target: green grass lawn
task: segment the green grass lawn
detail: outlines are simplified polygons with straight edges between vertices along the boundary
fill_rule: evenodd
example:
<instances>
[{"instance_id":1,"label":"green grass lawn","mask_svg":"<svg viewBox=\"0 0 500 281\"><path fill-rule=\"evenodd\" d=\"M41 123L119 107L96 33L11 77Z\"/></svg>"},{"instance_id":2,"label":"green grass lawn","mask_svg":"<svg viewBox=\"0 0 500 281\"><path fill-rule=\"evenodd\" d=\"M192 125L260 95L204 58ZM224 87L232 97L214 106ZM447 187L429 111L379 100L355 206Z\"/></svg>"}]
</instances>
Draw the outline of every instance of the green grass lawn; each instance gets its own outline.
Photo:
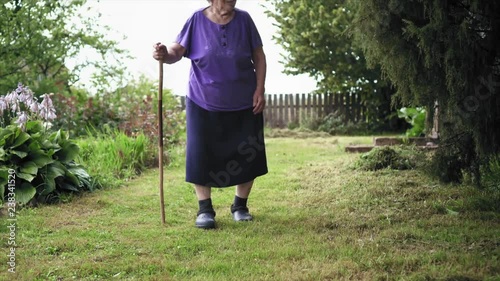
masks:
<instances>
[{"instance_id":1,"label":"green grass lawn","mask_svg":"<svg viewBox=\"0 0 500 281\"><path fill-rule=\"evenodd\" d=\"M161 225L158 190L158 170L151 170L120 188L97 191L61 204L21 210L17 215L16 250L16 274L8 273L6 261L1 264L0 280L450 280L500 280L500 213L488 196L471 187L443 185L428 178L420 172L383 170L375 172L352 170L352 165L360 155L344 153L343 147L350 143L371 143L371 137L319 137L315 138L267 138L269 174L257 179L248 204L254 217L254 222L236 223L232 221L229 208L234 194L234 188L213 190L213 200L217 213L218 229L206 231L194 228L197 204L193 190L184 180L184 163L165 169L166 226ZM3 247L2 262L7 258L8 223L3 218L0 234Z\"/></svg>"}]
</instances>

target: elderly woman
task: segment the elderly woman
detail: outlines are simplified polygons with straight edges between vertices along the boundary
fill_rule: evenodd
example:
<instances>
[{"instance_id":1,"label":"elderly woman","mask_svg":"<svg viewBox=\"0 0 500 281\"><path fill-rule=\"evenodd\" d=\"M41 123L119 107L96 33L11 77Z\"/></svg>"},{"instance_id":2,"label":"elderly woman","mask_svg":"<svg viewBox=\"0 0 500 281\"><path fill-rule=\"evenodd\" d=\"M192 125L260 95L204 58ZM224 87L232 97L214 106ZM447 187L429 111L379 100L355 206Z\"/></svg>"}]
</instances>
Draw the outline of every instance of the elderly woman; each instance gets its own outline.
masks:
<instances>
[{"instance_id":1,"label":"elderly woman","mask_svg":"<svg viewBox=\"0 0 500 281\"><path fill-rule=\"evenodd\" d=\"M187 21L174 43L166 46L158 42L154 47L153 57L157 60L169 64L177 62L184 56L192 60L186 102L187 126L186 170L186 181L194 184L199 207L195 223L197 227L206 229L215 228L215 212L212 205L211 194L211 187L226 187L236 185L235 198L230 210L235 221L249 221L253 219L247 207L247 201L255 178L267 173L267 167L263 131L263 112L265 105L265 94L266 60L259 33L250 15L245 11L235 8L236 0L209 0L209 6L195 12Z\"/></svg>"}]
</instances>

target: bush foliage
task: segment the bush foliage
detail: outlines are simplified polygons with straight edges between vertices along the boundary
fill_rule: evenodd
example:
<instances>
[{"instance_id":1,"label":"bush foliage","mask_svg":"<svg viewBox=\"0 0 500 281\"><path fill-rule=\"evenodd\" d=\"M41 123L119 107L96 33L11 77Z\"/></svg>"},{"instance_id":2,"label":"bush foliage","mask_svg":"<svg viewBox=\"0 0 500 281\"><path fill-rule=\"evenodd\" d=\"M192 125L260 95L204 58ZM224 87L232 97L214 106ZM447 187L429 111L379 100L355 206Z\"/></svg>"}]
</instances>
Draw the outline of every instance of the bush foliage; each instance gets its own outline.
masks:
<instances>
[{"instance_id":1,"label":"bush foliage","mask_svg":"<svg viewBox=\"0 0 500 281\"><path fill-rule=\"evenodd\" d=\"M94 132L113 130L117 129L129 136L135 136L142 133L153 142L157 142L158 135L157 104L157 84L142 75L138 80L133 80L126 86L109 93L104 93L93 96L81 90L75 90L71 93L63 93L55 94L54 105L57 111L61 113L54 126L66 129L76 136L87 136L89 132ZM164 90L163 109L164 125L163 130L166 145L179 143L185 131L185 115L180 105L179 99L168 90Z\"/></svg>"},{"instance_id":2,"label":"bush foliage","mask_svg":"<svg viewBox=\"0 0 500 281\"><path fill-rule=\"evenodd\" d=\"M69 140L68 135L63 131L59 130L50 134L44 130L40 121L29 121L26 125L26 132L14 124L0 130L0 195L8 191L5 187L8 181L9 170L14 170L15 184L14 192L18 203L25 204L33 199L38 202L52 202L61 192L69 192L92 191L97 186L83 167L74 161L80 149L73 141Z\"/></svg>"},{"instance_id":3,"label":"bush foliage","mask_svg":"<svg viewBox=\"0 0 500 281\"><path fill-rule=\"evenodd\" d=\"M41 103L29 88L20 84L17 89L0 98L0 122L3 126L0 130L0 195L15 192L16 203L25 204L29 202L57 202L62 194L90 191L100 187L114 187L126 180L135 176L147 167L156 164L155 147L157 140L157 123L153 98L149 90L154 86L150 81L142 80L140 82L116 91L115 95L89 96L85 91L75 91L74 95L64 94L44 94ZM167 145L178 143L183 135L184 129L184 114L180 108L176 99L166 91L165 108L165 136ZM71 141L68 131L81 138ZM56 107L61 114L56 116Z\"/></svg>"},{"instance_id":4,"label":"bush foliage","mask_svg":"<svg viewBox=\"0 0 500 281\"><path fill-rule=\"evenodd\" d=\"M15 194L15 203L25 204L33 200L39 202L50 202L61 193L66 191L75 192L94 189L95 184L84 168L73 160L78 154L79 148L64 131L58 130L53 132L48 129L53 124L49 123L57 118L50 96L46 94L42 95L43 99L40 103L37 98L29 88L19 84L17 88L5 96L0 97L0 122L3 126L0 130L0 192L2 200L5 194Z\"/></svg>"},{"instance_id":5,"label":"bush foliage","mask_svg":"<svg viewBox=\"0 0 500 281\"><path fill-rule=\"evenodd\" d=\"M352 33L370 65L382 69L383 74L396 86L398 100L408 106L425 106L429 113L433 114L436 103L438 103L440 138L451 146L440 145L441 152L434 158L436 168L441 174L441 179L457 181L463 181L462 175L470 174L476 183L480 185L481 169L500 153L500 130L496 129L500 127L500 97L499 93L500 79L499 63L500 57L499 47L500 43L500 5L499 1L473 0L444 1L438 0L414 1L351 0L356 8L356 13ZM443 161L441 156L445 156L447 160Z\"/></svg>"},{"instance_id":6,"label":"bush foliage","mask_svg":"<svg viewBox=\"0 0 500 281\"><path fill-rule=\"evenodd\" d=\"M403 119L412 126L408 130L407 128L406 135L408 137L418 137L422 136L425 132L426 112L425 108L420 107L412 108L402 107L398 112L398 117Z\"/></svg>"}]
</instances>

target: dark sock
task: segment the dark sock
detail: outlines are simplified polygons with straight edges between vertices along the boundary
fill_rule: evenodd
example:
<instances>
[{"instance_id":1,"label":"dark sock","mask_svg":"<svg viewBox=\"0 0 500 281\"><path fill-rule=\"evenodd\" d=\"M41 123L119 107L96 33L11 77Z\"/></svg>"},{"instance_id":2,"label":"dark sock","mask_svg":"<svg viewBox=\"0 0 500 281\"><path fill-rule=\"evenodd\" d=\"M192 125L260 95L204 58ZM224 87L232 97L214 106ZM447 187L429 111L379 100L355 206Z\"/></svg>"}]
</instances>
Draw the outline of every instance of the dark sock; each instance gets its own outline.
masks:
<instances>
[{"instance_id":1,"label":"dark sock","mask_svg":"<svg viewBox=\"0 0 500 281\"><path fill-rule=\"evenodd\" d=\"M199 210L197 214L198 215L199 215L203 213L211 213L215 216L216 213L215 212L213 208L211 197L207 199L198 201L199 205Z\"/></svg>"},{"instance_id":2,"label":"dark sock","mask_svg":"<svg viewBox=\"0 0 500 281\"><path fill-rule=\"evenodd\" d=\"M231 212L234 212L238 210L248 210L247 205L248 198L241 198L235 195L234 202L232 206L231 207Z\"/></svg>"}]
</instances>

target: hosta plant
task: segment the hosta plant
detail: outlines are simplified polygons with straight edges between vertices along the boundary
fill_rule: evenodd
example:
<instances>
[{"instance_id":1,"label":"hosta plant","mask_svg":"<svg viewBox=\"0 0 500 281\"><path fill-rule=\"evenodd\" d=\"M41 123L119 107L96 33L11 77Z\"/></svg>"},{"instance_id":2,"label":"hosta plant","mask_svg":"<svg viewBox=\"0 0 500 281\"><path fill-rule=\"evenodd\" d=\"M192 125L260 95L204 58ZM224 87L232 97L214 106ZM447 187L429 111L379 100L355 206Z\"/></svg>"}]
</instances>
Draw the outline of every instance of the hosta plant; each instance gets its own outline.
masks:
<instances>
[{"instance_id":1,"label":"hosta plant","mask_svg":"<svg viewBox=\"0 0 500 281\"><path fill-rule=\"evenodd\" d=\"M4 97L0 97L0 112L2 116L2 128L0 128L0 193L4 199L5 192L15 192L16 203L25 204L32 200L43 202L50 201L63 191L72 191L93 190L95 186L91 178L85 170L73 160L78 155L79 147L71 141L64 131L60 130L53 132L47 132L47 123L55 118L55 113L49 96L45 94L42 102L38 103L29 89L20 85L18 88Z\"/></svg>"}]
</instances>

